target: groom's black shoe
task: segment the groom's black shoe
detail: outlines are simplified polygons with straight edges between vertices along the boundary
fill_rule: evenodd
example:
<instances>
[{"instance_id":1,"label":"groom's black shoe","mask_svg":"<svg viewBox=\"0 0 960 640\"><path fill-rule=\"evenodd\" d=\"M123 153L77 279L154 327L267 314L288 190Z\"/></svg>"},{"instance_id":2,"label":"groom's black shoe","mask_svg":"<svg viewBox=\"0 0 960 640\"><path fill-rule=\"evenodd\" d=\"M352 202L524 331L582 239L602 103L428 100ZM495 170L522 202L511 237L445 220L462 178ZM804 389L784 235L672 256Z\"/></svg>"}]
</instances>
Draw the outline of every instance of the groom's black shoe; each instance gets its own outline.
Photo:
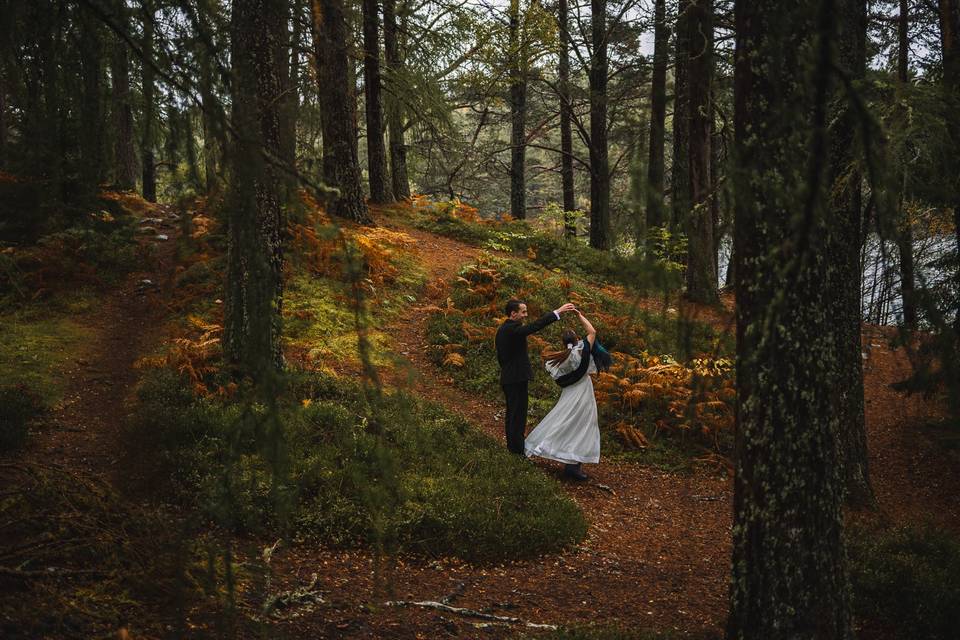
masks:
<instances>
[{"instance_id":1,"label":"groom's black shoe","mask_svg":"<svg viewBox=\"0 0 960 640\"><path fill-rule=\"evenodd\" d=\"M564 470L563 475L571 479L582 482L588 480L589 476L582 472L580 464L566 464Z\"/></svg>"}]
</instances>

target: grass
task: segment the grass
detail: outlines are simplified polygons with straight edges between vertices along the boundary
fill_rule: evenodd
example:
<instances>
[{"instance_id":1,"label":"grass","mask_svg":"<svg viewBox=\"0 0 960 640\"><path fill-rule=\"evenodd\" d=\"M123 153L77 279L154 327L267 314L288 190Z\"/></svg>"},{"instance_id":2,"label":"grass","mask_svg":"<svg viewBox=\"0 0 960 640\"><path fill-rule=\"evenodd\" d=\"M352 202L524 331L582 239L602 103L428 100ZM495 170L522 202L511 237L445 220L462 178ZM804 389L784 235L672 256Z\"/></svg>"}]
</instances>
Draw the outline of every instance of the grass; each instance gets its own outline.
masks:
<instances>
[{"instance_id":1,"label":"grass","mask_svg":"<svg viewBox=\"0 0 960 640\"><path fill-rule=\"evenodd\" d=\"M0 315L0 385L23 384L39 393L46 405L51 406L61 399L69 381L64 371L67 364L83 358L88 351L93 331L67 316L50 312L39 305L28 307Z\"/></svg>"}]
</instances>

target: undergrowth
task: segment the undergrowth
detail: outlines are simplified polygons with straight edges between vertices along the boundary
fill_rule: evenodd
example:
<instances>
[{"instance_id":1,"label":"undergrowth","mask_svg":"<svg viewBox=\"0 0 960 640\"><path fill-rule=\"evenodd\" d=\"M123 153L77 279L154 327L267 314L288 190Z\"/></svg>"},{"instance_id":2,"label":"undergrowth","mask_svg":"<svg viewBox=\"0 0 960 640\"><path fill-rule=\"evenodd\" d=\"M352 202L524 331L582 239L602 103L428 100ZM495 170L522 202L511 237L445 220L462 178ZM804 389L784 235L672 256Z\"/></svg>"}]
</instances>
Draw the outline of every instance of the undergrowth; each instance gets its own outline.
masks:
<instances>
[{"instance_id":1,"label":"undergrowth","mask_svg":"<svg viewBox=\"0 0 960 640\"><path fill-rule=\"evenodd\" d=\"M860 618L879 622L883 628L893 632L893 637L905 640L946 640L954 638L960 625L960 539L932 526L907 527L876 531L861 527L853 530L848 536L855 610Z\"/></svg>"},{"instance_id":2,"label":"undergrowth","mask_svg":"<svg viewBox=\"0 0 960 640\"><path fill-rule=\"evenodd\" d=\"M273 415L264 404L195 395L187 382L171 371L159 370L148 373L140 390L133 436L160 464L158 478L169 478L180 499L205 511L212 520L236 530L263 533L285 529L297 538L344 546L367 545L432 555L454 555L473 561L493 561L557 551L583 538L587 527L579 511L552 480L506 453L496 442L470 428L461 418L399 392L373 400L353 381L317 373L290 374ZM264 452L261 436L274 420L280 427L271 446L279 453L272 460ZM242 388L235 397L250 398Z\"/></svg>"}]
</instances>

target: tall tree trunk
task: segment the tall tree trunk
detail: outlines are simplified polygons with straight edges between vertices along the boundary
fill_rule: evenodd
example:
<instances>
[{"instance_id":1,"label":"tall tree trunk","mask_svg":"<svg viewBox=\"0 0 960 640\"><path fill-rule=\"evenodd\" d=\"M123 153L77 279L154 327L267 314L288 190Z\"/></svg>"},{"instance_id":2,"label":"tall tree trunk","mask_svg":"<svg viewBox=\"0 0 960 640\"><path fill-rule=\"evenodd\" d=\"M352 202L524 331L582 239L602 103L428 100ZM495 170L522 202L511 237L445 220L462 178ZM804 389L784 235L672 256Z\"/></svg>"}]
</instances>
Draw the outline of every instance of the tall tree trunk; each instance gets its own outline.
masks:
<instances>
[{"instance_id":1,"label":"tall tree trunk","mask_svg":"<svg viewBox=\"0 0 960 640\"><path fill-rule=\"evenodd\" d=\"M283 62L276 57L284 31L284 0L234 0L231 28L233 75L233 121L238 137L234 140L230 160L230 191L228 197L228 258L224 337L225 356L241 373L257 380L284 366L280 342L283 294L281 230L283 226L277 165L267 161L267 156L278 157L280 152L279 101L281 94L279 67Z\"/></svg>"},{"instance_id":2,"label":"tall tree trunk","mask_svg":"<svg viewBox=\"0 0 960 640\"><path fill-rule=\"evenodd\" d=\"M145 200L156 203L156 180L154 151L155 139L155 88L153 62L154 48L155 13L153 0L144 0L142 7L143 32L142 51L143 56L142 67L142 91L143 101L141 155L142 183L142 193Z\"/></svg>"},{"instance_id":3,"label":"tall tree trunk","mask_svg":"<svg viewBox=\"0 0 960 640\"><path fill-rule=\"evenodd\" d=\"M826 256L833 266L826 289L832 325L837 335L836 356L838 370L835 409L840 431L841 470L849 504L859 508L874 504L874 494L869 478L864 409L861 327L861 298L862 272L860 261L862 219L861 174L857 157L855 135L858 117L850 106L845 88L836 82L830 114L829 182L831 198L831 219ZM867 9L865 0L840 0L834 19L838 30L837 49L839 65L853 79L863 79L866 71L866 45Z\"/></svg>"},{"instance_id":4,"label":"tall tree trunk","mask_svg":"<svg viewBox=\"0 0 960 640\"><path fill-rule=\"evenodd\" d=\"M576 211L572 138L572 107L569 81L570 65L570 54L569 13L568 0L559 0L558 6L559 46L559 75L561 150L561 174L563 209L565 213L565 236L570 237L576 236L576 224L571 212Z\"/></svg>"},{"instance_id":5,"label":"tall tree trunk","mask_svg":"<svg viewBox=\"0 0 960 640\"><path fill-rule=\"evenodd\" d=\"M399 95L399 74L402 68L402 63L397 36L396 7L396 0L383 0L384 26L384 50L388 81L393 88L386 97L386 111L389 142L390 171L392 190L395 198L399 200L409 199L411 194L407 174L402 105Z\"/></svg>"},{"instance_id":6,"label":"tall tree trunk","mask_svg":"<svg viewBox=\"0 0 960 640\"><path fill-rule=\"evenodd\" d=\"M136 155L134 141L133 105L130 91L129 68L129 55L127 43L119 38L115 38L113 45L112 68L112 83L114 110L114 125L116 132L114 155L114 181L120 190L133 190L136 185ZM128 30L128 20L125 2L117 2L118 19L122 29Z\"/></svg>"},{"instance_id":7,"label":"tall tree trunk","mask_svg":"<svg viewBox=\"0 0 960 640\"><path fill-rule=\"evenodd\" d=\"M222 108L214 92L214 80L215 74L213 50L214 43L209 25L207 0L201 0L198 10L198 22L201 30L198 55L200 67L200 93L202 105L204 184L208 196L219 190L219 179L217 174L219 151L225 148L223 138L225 134L222 119L217 117Z\"/></svg>"},{"instance_id":8,"label":"tall tree trunk","mask_svg":"<svg viewBox=\"0 0 960 640\"><path fill-rule=\"evenodd\" d=\"M944 88L947 125L953 149L960 149L960 0L939 0L939 14L943 67L942 82ZM957 250L960 254L960 160L954 152L948 159L947 174L953 177L953 205ZM954 326L958 341L960 341L960 309L958 307ZM960 287L960 267L956 274L957 287Z\"/></svg>"},{"instance_id":9,"label":"tall tree trunk","mask_svg":"<svg viewBox=\"0 0 960 640\"><path fill-rule=\"evenodd\" d=\"M691 53L688 64L689 128L689 171L691 206L686 225L688 240L686 279L688 299L701 303L715 303L718 299L716 265L716 248L714 236L712 177L712 108L711 95L713 52L712 0L691 0L687 23L689 44Z\"/></svg>"},{"instance_id":10,"label":"tall tree trunk","mask_svg":"<svg viewBox=\"0 0 960 640\"><path fill-rule=\"evenodd\" d=\"M354 90L349 69L348 42L349 31L342 0L311 0L315 55L319 68L317 73L321 99L325 180L337 188L337 193L327 199L327 209L332 214L364 224L373 224L363 198L360 167L358 162Z\"/></svg>"},{"instance_id":11,"label":"tall tree trunk","mask_svg":"<svg viewBox=\"0 0 960 640\"><path fill-rule=\"evenodd\" d=\"M364 70L365 110L367 134L368 176L369 177L370 201L376 203L385 203L393 201L393 197L388 188L387 161L383 133L383 115L381 93L380 54L378 4L378 0L363 0L362 11L364 42Z\"/></svg>"},{"instance_id":12,"label":"tall tree trunk","mask_svg":"<svg viewBox=\"0 0 960 640\"><path fill-rule=\"evenodd\" d=\"M689 122L690 118L688 73L690 50L688 21L690 9L693 0L679 0L676 24L674 78L674 100L672 122L673 143L672 148L671 183L671 227L675 230L684 230L690 209L689 176Z\"/></svg>"},{"instance_id":13,"label":"tall tree trunk","mask_svg":"<svg viewBox=\"0 0 960 640\"><path fill-rule=\"evenodd\" d=\"M900 259L901 293L904 325L910 331L915 331L917 327L917 309L915 297L915 284L912 225L905 207L908 196L907 189L907 154L903 152L901 160L901 185L899 197L900 218L897 239ZM909 83L909 0L900 0L899 5L898 34L898 83L902 93L901 100L906 100L906 93ZM902 110L902 126L906 126L909 114Z\"/></svg>"},{"instance_id":14,"label":"tall tree trunk","mask_svg":"<svg viewBox=\"0 0 960 640\"><path fill-rule=\"evenodd\" d=\"M843 480L838 466L836 403L836 346L825 282L833 281L832 263L820 257L817 241L827 235L827 179L821 166L825 150L832 17L829 11L817 14L818 1L809 0L786 7L775 0L737 0L735 6L735 166L733 174L736 203L735 233L737 316L737 396L731 606L727 638L777 640L844 640L852 637L850 606L843 537Z\"/></svg>"},{"instance_id":15,"label":"tall tree trunk","mask_svg":"<svg viewBox=\"0 0 960 640\"><path fill-rule=\"evenodd\" d=\"M83 87L80 114L79 138L81 154L80 171L80 182L84 193L93 194L97 192L103 168L102 105L101 97L102 71L102 45L99 22L86 8L82 8L79 15L80 29L79 49Z\"/></svg>"},{"instance_id":16,"label":"tall tree trunk","mask_svg":"<svg viewBox=\"0 0 960 640\"><path fill-rule=\"evenodd\" d=\"M281 103L281 143L280 159L287 169L284 182L286 193L284 199L288 205L295 201L297 185L296 174L296 138L299 104L299 45L303 6L301 0L292 0L289 6L290 14L285 22L292 22L292 28L288 31L285 27L285 36L280 53L280 72L283 95Z\"/></svg>"},{"instance_id":17,"label":"tall tree trunk","mask_svg":"<svg viewBox=\"0 0 960 640\"><path fill-rule=\"evenodd\" d=\"M202 186L202 182L199 169L195 144L194 125L193 121L194 117L192 109L186 108L182 115L184 142L188 171L188 181L192 189L199 191Z\"/></svg>"},{"instance_id":18,"label":"tall tree trunk","mask_svg":"<svg viewBox=\"0 0 960 640\"><path fill-rule=\"evenodd\" d=\"M664 207L663 197L664 187L664 149L666 102L666 75L669 40L669 31L666 21L666 0L655 0L654 48L652 73L649 148L647 172L646 215L647 228L662 227L668 223Z\"/></svg>"},{"instance_id":19,"label":"tall tree trunk","mask_svg":"<svg viewBox=\"0 0 960 640\"><path fill-rule=\"evenodd\" d=\"M605 251L611 249L610 192L610 179L608 153L607 116L607 88L608 74L606 12L607 0L591 0L591 26L593 49L590 67L590 159L591 183L590 246Z\"/></svg>"},{"instance_id":20,"label":"tall tree trunk","mask_svg":"<svg viewBox=\"0 0 960 640\"><path fill-rule=\"evenodd\" d=\"M526 154L525 133L527 80L526 75L526 50L521 22L520 0L510 0L509 13L509 56L511 127L511 163L510 167L511 189L510 197L511 205L511 216L516 219L525 219L526 212L525 158Z\"/></svg>"}]
</instances>

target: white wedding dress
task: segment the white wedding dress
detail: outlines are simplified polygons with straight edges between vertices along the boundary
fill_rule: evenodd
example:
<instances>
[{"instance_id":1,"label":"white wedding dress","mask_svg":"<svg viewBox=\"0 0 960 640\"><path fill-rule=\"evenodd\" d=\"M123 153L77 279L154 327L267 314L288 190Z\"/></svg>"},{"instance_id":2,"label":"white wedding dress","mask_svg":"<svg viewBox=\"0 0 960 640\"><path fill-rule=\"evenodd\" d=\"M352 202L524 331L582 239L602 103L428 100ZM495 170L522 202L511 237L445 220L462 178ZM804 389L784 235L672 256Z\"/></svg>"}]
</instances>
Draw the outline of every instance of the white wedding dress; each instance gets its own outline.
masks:
<instances>
[{"instance_id":1,"label":"white wedding dress","mask_svg":"<svg viewBox=\"0 0 960 640\"><path fill-rule=\"evenodd\" d=\"M558 402L525 439L525 455L546 458L567 464L586 463L595 463L599 462L600 442L597 406L590 374L598 371L593 360L588 365L587 373L579 381L562 389ZM576 369L584 356L585 341L581 340L577 345L569 347L571 352L567 359L558 365L547 364L546 369L554 380ZM589 345L587 345L586 357L589 357Z\"/></svg>"}]
</instances>

